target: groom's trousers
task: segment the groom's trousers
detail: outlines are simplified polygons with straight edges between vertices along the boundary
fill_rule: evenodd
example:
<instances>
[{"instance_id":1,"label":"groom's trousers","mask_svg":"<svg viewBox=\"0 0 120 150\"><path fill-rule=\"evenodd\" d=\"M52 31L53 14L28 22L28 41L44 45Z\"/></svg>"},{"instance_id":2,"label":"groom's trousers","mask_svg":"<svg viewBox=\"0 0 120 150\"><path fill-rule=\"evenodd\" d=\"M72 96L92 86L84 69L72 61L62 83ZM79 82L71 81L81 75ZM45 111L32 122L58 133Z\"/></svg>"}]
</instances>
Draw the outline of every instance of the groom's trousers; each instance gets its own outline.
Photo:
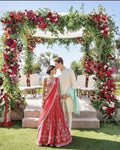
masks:
<instances>
[{"instance_id":1,"label":"groom's trousers","mask_svg":"<svg viewBox=\"0 0 120 150\"><path fill-rule=\"evenodd\" d=\"M71 97L67 97L67 99L63 99L62 101L63 103L63 107L64 115L67 125L69 129L69 131L71 131L72 125L72 119L73 105L73 99L72 101Z\"/></svg>"}]
</instances>

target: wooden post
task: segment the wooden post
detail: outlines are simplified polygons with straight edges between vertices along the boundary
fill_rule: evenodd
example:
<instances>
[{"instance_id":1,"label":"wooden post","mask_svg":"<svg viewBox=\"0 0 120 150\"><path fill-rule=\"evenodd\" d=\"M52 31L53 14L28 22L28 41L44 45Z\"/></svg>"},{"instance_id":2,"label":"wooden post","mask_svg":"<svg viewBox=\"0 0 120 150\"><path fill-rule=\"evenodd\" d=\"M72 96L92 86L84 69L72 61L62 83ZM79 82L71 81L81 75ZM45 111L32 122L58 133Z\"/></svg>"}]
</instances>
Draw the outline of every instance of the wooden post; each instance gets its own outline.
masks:
<instances>
[{"instance_id":1,"label":"wooden post","mask_svg":"<svg viewBox=\"0 0 120 150\"><path fill-rule=\"evenodd\" d=\"M86 76L85 87L88 87L89 75L87 74Z\"/></svg>"}]
</instances>

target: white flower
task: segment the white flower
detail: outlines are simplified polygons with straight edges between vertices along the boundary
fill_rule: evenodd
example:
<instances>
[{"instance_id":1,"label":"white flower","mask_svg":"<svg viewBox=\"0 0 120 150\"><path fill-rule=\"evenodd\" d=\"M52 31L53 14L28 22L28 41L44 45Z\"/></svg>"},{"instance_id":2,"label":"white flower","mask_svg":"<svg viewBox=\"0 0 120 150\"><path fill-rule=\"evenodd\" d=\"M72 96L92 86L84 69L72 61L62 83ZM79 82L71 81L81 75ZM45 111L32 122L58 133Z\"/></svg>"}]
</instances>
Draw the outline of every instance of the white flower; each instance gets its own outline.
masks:
<instances>
[{"instance_id":1,"label":"white flower","mask_svg":"<svg viewBox=\"0 0 120 150\"><path fill-rule=\"evenodd\" d=\"M108 27L106 28L107 32L110 28Z\"/></svg>"},{"instance_id":2,"label":"white flower","mask_svg":"<svg viewBox=\"0 0 120 150\"><path fill-rule=\"evenodd\" d=\"M115 115L115 112L113 112L112 115Z\"/></svg>"},{"instance_id":3,"label":"white flower","mask_svg":"<svg viewBox=\"0 0 120 150\"><path fill-rule=\"evenodd\" d=\"M50 18L46 18L46 20L50 20Z\"/></svg>"},{"instance_id":4,"label":"white flower","mask_svg":"<svg viewBox=\"0 0 120 150\"><path fill-rule=\"evenodd\" d=\"M102 106L102 109L105 110L108 108L106 106Z\"/></svg>"},{"instance_id":5,"label":"white flower","mask_svg":"<svg viewBox=\"0 0 120 150\"><path fill-rule=\"evenodd\" d=\"M107 68L109 66L105 65L104 64L104 68Z\"/></svg>"},{"instance_id":6,"label":"white flower","mask_svg":"<svg viewBox=\"0 0 120 150\"><path fill-rule=\"evenodd\" d=\"M58 18L56 18L55 21L58 21Z\"/></svg>"},{"instance_id":7,"label":"white flower","mask_svg":"<svg viewBox=\"0 0 120 150\"><path fill-rule=\"evenodd\" d=\"M114 108L115 105L114 102L110 102L109 107Z\"/></svg>"},{"instance_id":8,"label":"white flower","mask_svg":"<svg viewBox=\"0 0 120 150\"><path fill-rule=\"evenodd\" d=\"M52 15L54 18L56 16L57 18L57 13L55 12L53 12Z\"/></svg>"},{"instance_id":9,"label":"white flower","mask_svg":"<svg viewBox=\"0 0 120 150\"><path fill-rule=\"evenodd\" d=\"M103 31L105 30L101 30L101 33L105 32Z\"/></svg>"},{"instance_id":10,"label":"white flower","mask_svg":"<svg viewBox=\"0 0 120 150\"><path fill-rule=\"evenodd\" d=\"M12 70L10 69L7 70L11 73L12 73Z\"/></svg>"},{"instance_id":11,"label":"white flower","mask_svg":"<svg viewBox=\"0 0 120 150\"><path fill-rule=\"evenodd\" d=\"M11 48L11 51L14 51L14 48Z\"/></svg>"},{"instance_id":12,"label":"white flower","mask_svg":"<svg viewBox=\"0 0 120 150\"><path fill-rule=\"evenodd\" d=\"M3 99L1 103L0 104L0 105L4 105L5 103L5 101Z\"/></svg>"},{"instance_id":13,"label":"white flower","mask_svg":"<svg viewBox=\"0 0 120 150\"><path fill-rule=\"evenodd\" d=\"M12 73L11 75L8 76L11 77L12 77Z\"/></svg>"},{"instance_id":14,"label":"white flower","mask_svg":"<svg viewBox=\"0 0 120 150\"><path fill-rule=\"evenodd\" d=\"M8 51L7 54L10 54L12 52Z\"/></svg>"},{"instance_id":15,"label":"white flower","mask_svg":"<svg viewBox=\"0 0 120 150\"><path fill-rule=\"evenodd\" d=\"M10 47L9 46L5 46L5 48L9 49Z\"/></svg>"}]
</instances>

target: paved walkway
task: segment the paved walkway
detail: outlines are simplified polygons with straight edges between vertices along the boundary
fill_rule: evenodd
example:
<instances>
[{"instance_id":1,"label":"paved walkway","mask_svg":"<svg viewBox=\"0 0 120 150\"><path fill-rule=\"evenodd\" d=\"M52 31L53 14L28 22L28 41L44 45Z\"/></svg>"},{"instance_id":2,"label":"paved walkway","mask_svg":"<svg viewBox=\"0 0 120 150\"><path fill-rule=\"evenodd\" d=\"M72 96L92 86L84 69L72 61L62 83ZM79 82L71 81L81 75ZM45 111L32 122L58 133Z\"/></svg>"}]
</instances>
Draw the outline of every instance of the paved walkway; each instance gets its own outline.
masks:
<instances>
[{"instance_id":1,"label":"paved walkway","mask_svg":"<svg viewBox=\"0 0 120 150\"><path fill-rule=\"evenodd\" d=\"M29 109L40 110L41 106L41 96L40 95L36 95L38 96L34 98L33 97L32 95L27 95L26 100L28 105L27 105L26 109ZM87 97L82 96L81 100L80 98L79 101L80 107L80 111L86 111L90 110L94 111L95 109L91 106L90 101ZM120 96L116 96L119 101L120 101Z\"/></svg>"},{"instance_id":2,"label":"paved walkway","mask_svg":"<svg viewBox=\"0 0 120 150\"><path fill-rule=\"evenodd\" d=\"M28 106L27 104L27 109L31 109L32 108L36 109L40 109L41 105L41 98L42 97L38 96L34 98L33 97L32 95L27 95L26 99Z\"/></svg>"}]
</instances>

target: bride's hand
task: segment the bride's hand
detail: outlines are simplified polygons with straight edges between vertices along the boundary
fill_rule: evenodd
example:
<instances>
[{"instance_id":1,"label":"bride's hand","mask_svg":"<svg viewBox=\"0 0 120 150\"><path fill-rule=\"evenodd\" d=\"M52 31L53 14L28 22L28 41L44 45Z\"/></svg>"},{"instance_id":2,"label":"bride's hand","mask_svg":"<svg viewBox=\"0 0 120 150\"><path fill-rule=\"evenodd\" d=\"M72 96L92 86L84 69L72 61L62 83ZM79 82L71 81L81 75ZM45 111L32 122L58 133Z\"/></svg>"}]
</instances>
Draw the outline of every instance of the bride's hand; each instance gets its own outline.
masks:
<instances>
[{"instance_id":1,"label":"bride's hand","mask_svg":"<svg viewBox=\"0 0 120 150\"><path fill-rule=\"evenodd\" d=\"M66 94L65 93L62 97L63 99L67 99L68 95Z\"/></svg>"}]
</instances>

